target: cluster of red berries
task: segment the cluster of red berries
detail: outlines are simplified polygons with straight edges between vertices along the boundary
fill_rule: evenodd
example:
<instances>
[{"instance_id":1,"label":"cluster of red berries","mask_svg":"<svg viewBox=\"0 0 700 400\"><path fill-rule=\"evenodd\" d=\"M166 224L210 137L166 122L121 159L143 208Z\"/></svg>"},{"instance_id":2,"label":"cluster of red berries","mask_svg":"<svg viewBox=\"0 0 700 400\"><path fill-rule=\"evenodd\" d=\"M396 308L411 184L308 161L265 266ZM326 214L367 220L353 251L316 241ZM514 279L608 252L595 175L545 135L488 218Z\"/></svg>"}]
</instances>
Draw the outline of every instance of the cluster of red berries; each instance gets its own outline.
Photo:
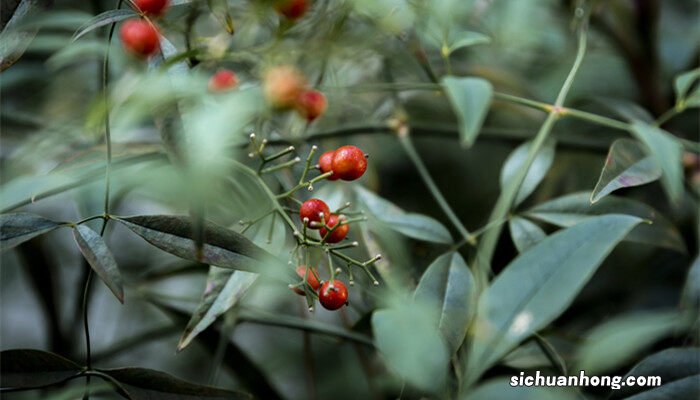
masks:
<instances>
[{"instance_id":1,"label":"cluster of red berries","mask_svg":"<svg viewBox=\"0 0 700 400\"><path fill-rule=\"evenodd\" d=\"M325 95L319 91L308 87L307 79L299 70L292 66L283 65L271 68L266 72L263 81L263 88L265 96L269 104L278 109L295 109L301 117L305 118L309 123L313 121L323 114L327 108L327 101Z\"/></svg>"},{"instance_id":2,"label":"cluster of red berries","mask_svg":"<svg viewBox=\"0 0 700 400\"><path fill-rule=\"evenodd\" d=\"M319 231L322 242L332 244L339 243L347 237L350 227L344 215L331 213L329 206L322 200L315 197L302 203L299 212L301 222L306 228ZM324 173L332 172L327 179L332 180L342 179L348 181L357 179L363 175L367 168L367 162L365 154L358 147L346 145L339 148L334 151L329 151L321 155L318 168ZM321 283L315 268L309 268L302 265L297 267L296 272L314 292L318 291L319 301L324 308L331 310L335 310L347 304L348 292L344 282L335 279ZM303 290L295 286L294 291L301 295L306 295Z\"/></svg>"},{"instance_id":3,"label":"cluster of red berries","mask_svg":"<svg viewBox=\"0 0 700 400\"><path fill-rule=\"evenodd\" d=\"M335 279L331 281L320 282L318 274L315 268L308 268L303 265L296 267L296 272L299 277L306 280L307 285L315 292L318 292L319 301L323 307L329 310L337 310L348 303L348 289L342 281ZM305 291L297 287L293 289L298 295L305 295Z\"/></svg>"},{"instance_id":4,"label":"cluster of red berries","mask_svg":"<svg viewBox=\"0 0 700 400\"><path fill-rule=\"evenodd\" d=\"M160 45L160 37L157 29L151 20L147 19L130 19L123 23L120 31L120 35L124 48L130 53L141 58L147 58L158 52ZM133 0L133 4L141 14L152 18L159 17L164 14L169 5L169 0Z\"/></svg>"}]
</instances>

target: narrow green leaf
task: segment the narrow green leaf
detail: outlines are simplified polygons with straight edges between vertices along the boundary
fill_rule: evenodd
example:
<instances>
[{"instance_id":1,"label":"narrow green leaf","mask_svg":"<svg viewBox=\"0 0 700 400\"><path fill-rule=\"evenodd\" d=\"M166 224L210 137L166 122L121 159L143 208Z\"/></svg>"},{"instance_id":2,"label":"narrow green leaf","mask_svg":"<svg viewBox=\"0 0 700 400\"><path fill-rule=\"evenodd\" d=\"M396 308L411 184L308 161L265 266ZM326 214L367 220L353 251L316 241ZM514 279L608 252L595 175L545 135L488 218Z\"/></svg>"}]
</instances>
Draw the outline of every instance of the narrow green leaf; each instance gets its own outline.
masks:
<instances>
[{"instance_id":1,"label":"narrow green leaf","mask_svg":"<svg viewBox=\"0 0 700 400\"><path fill-rule=\"evenodd\" d=\"M628 241L667 248L682 252L686 252L684 240L675 226L656 210L644 203L634 200L610 195L595 204L591 205L585 192L578 192L545 202L527 211L524 215L562 227L570 227L593 216L608 214L624 214L637 216L651 222L637 227L624 239Z\"/></svg>"},{"instance_id":2,"label":"narrow green leaf","mask_svg":"<svg viewBox=\"0 0 700 400\"><path fill-rule=\"evenodd\" d=\"M86 225L77 225L74 230L74 236L81 252L92 268L122 304L124 302L123 281L117 264L112 254L101 236Z\"/></svg>"},{"instance_id":3,"label":"narrow green leaf","mask_svg":"<svg viewBox=\"0 0 700 400\"><path fill-rule=\"evenodd\" d=\"M479 78L461 78L449 76L443 79L441 83L457 117L459 122L459 129L461 142L463 146L470 147L474 142L483 124L489 109L493 95L493 88L489 81Z\"/></svg>"},{"instance_id":4,"label":"narrow green leaf","mask_svg":"<svg viewBox=\"0 0 700 400\"><path fill-rule=\"evenodd\" d=\"M200 302L187 325L178 345L178 351L184 349L198 334L209 326L220 316L236 304L245 294L258 277L258 275L242 271L235 271L214 267L210 267L205 289Z\"/></svg>"},{"instance_id":5,"label":"narrow green leaf","mask_svg":"<svg viewBox=\"0 0 700 400\"><path fill-rule=\"evenodd\" d=\"M516 206L526 199L536 188L543 179L550 168L554 159L555 151L555 146L554 141L548 141L541 149L535 158L523 181L515 200L514 206ZM502 168L500 178L500 182L502 190L509 185L511 180L515 178L520 170L524 167L530 150L531 142L526 142L516 148L509 156Z\"/></svg>"},{"instance_id":6,"label":"narrow green leaf","mask_svg":"<svg viewBox=\"0 0 700 400\"><path fill-rule=\"evenodd\" d=\"M590 331L579 348L577 356L578 361L576 370L583 370L590 374L599 374L615 370L630 361L639 353L658 341L670 335L680 329L685 323L684 319L677 311L656 311L654 312L643 312L619 316L603 323Z\"/></svg>"},{"instance_id":7,"label":"narrow green leaf","mask_svg":"<svg viewBox=\"0 0 700 400\"><path fill-rule=\"evenodd\" d=\"M451 252L438 257L426 270L420 280L414 294L414 299L430 308L433 313L438 316L438 326L447 344L451 355L455 354L464 340L467 330L475 311L476 305L476 292L474 279L470 270L461 255L455 252Z\"/></svg>"},{"instance_id":8,"label":"narrow green leaf","mask_svg":"<svg viewBox=\"0 0 700 400\"><path fill-rule=\"evenodd\" d=\"M575 394L562 388L537 387L517 386L511 384L511 379L505 378L496 378L486 382L472 390L464 393L458 398L461 400L557 400L573 400L577 399Z\"/></svg>"},{"instance_id":9,"label":"narrow green leaf","mask_svg":"<svg viewBox=\"0 0 700 400\"><path fill-rule=\"evenodd\" d=\"M2 377L0 386L3 388L28 388L35 387L57 383L65 380L75 375L81 371L81 367L77 364L63 357L56 354L44 351L31 349L13 349L0 352L0 374Z\"/></svg>"},{"instance_id":10,"label":"narrow green leaf","mask_svg":"<svg viewBox=\"0 0 700 400\"><path fill-rule=\"evenodd\" d=\"M599 179L590 197L590 202L595 203L605 196L618 189L643 185L655 181L661 177L661 171L653 157L649 156L647 150L637 141L625 138L616 140L611 146Z\"/></svg>"},{"instance_id":11,"label":"narrow green leaf","mask_svg":"<svg viewBox=\"0 0 700 400\"><path fill-rule=\"evenodd\" d=\"M24 213L16 213L12 214L4 214L0 215L0 252L3 252L31 239L35 237L49 232L64 225L47 219L34 214Z\"/></svg>"},{"instance_id":12,"label":"narrow green leaf","mask_svg":"<svg viewBox=\"0 0 700 400\"><path fill-rule=\"evenodd\" d=\"M278 261L271 255L253 243L247 238L236 232L207 221L204 225L204 244L201 260L197 256L194 243L192 239L192 224L189 218L182 216L154 215L117 218L120 222L153 245L167 252L188 260L214 265L220 267L279 276L286 272L289 278L293 277L292 273L286 268L281 268Z\"/></svg>"},{"instance_id":13,"label":"narrow green leaf","mask_svg":"<svg viewBox=\"0 0 700 400\"><path fill-rule=\"evenodd\" d=\"M546 234L539 226L525 218L518 217L514 217L509 220L509 228L513 242L518 251L522 253L539 242L547 236Z\"/></svg>"},{"instance_id":14,"label":"narrow green leaf","mask_svg":"<svg viewBox=\"0 0 700 400\"><path fill-rule=\"evenodd\" d=\"M692 396L684 396L683 393L696 394L700 392L700 349L696 347L689 348L670 348L648 356L632 368L625 376L646 377L659 377L662 386L658 388L652 388L641 386L631 386L627 385L611 393L610 400L617 400L638 394L638 399L677 399L692 398Z\"/></svg>"},{"instance_id":15,"label":"narrow green leaf","mask_svg":"<svg viewBox=\"0 0 700 400\"><path fill-rule=\"evenodd\" d=\"M683 103L685 107L696 107L694 108L700 107L700 88L698 89L697 89L693 92L685 99Z\"/></svg>"},{"instance_id":16,"label":"narrow green leaf","mask_svg":"<svg viewBox=\"0 0 700 400\"><path fill-rule=\"evenodd\" d=\"M388 366L405 381L421 390L431 393L440 393L446 381L449 358L449 353L432 314L418 305L414 304L404 304L392 308L376 311L372 317L372 323L376 346L383 355Z\"/></svg>"},{"instance_id":17,"label":"narrow green leaf","mask_svg":"<svg viewBox=\"0 0 700 400\"><path fill-rule=\"evenodd\" d=\"M15 63L24 53L38 31L39 26L23 27L22 25L28 21L41 11L50 8L53 4L53 0L21 0L8 22L0 34L0 72L4 71Z\"/></svg>"},{"instance_id":18,"label":"narrow green leaf","mask_svg":"<svg viewBox=\"0 0 700 400\"><path fill-rule=\"evenodd\" d=\"M75 33L72 40L74 41L88 33L103 26L137 16L138 14L131 9L112 9L114 10L109 10L95 16L80 27L78 29Z\"/></svg>"},{"instance_id":19,"label":"narrow green leaf","mask_svg":"<svg viewBox=\"0 0 700 400\"><path fill-rule=\"evenodd\" d=\"M467 368L469 381L474 382L485 371L523 340L544 327L561 314L571 303L609 253L642 219L621 215L606 215L591 218L572 227L549 236L513 260L481 295L474 328L474 335Z\"/></svg>"},{"instance_id":20,"label":"narrow green leaf","mask_svg":"<svg viewBox=\"0 0 700 400\"><path fill-rule=\"evenodd\" d=\"M253 397L244 393L231 391L192 383L185 381L163 372L150 369L134 367L99 370L125 385L128 392L138 399L161 400L179 400L212 399L230 400L243 399L249 400Z\"/></svg>"},{"instance_id":21,"label":"narrow green leaf","mask_svg":"<svg viewBox=\"0 0 700 400\"><path fill-rule=\"evenodd\" d=\"M454 41L450 44L449 49L449 54L459 49L475 45L488 43L492 40L487 36L477 32L469 31L465 31L459 33Z\"/></svg>"},{"instance_id":22,"label":"narrow green leaf","mask_svg":"<svg viewBox=\"0 0 700 400\"><path fill-rule=\"evenodd\" d=\"M392 203L369 191L357 185L355 188L358 198L366 207L369 212L388 227L408 237L420 240L438 243L451 244L453 240L448 230L439 222L433 218L418 214L406 212Z\"/></svg>"},{"instance_id":23,"label":"narrow green leaf","mask_svg":"<svg viewBox=\"0 0 700 400\"><path fill-rule=\"evenodd\" d=\"M674 81L674 88L676 96L676 101L678 102L686 97L686 95L690 89L694 82L700 78L700 68L696 68L696 69L685 72L677 76Z\"/></svg>"},{"instance_id":24,"label":"narrow green leaf","mask_svg":"<svg viewBox=\"0 0 700 400\"><path fill-rule=\"evenodd\" d=\"M674 136L659 128L639 121L632 122L632 131L638 139L644 143L655 160L662 172L661 181L670 199L676 204L680 201L683 194L683 178L682 159L683 149L682 145Z\"/></svg>"}]
</instances>

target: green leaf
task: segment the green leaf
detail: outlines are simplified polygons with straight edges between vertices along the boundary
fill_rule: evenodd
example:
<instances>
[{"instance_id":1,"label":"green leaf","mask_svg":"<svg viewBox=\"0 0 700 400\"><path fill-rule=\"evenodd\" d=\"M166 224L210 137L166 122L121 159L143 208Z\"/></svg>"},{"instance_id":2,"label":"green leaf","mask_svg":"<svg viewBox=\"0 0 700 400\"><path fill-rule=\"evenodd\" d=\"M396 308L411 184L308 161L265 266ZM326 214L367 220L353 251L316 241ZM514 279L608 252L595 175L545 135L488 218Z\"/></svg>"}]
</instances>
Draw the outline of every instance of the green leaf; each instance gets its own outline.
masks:
<instances>
[{"instance_id":1,"label":"green leaf","mask_svg":"<svg viewBox=\"0 0 700 400\"><path fill-rule=\"evenodd\" d=\"M80 27L78 29L75 33L72 39L74 41L88 33L103 26L118 22L139 15L131 9L112 9L114 10L109 10L95 16Z\"/></svg>"},{"instance_id":2,"label":"green leaf","mask_svg":"<svg viewBox=\"0 0 700 400\"><path fill-rule=\"evenodd\" d=\"M687 97L683 103L685 107L700 107L700 88L698 89L697 89Z\"/></svg>"},{"instance_id":3,"label":"green leaf","mask_svg":"<svg viewBox=\"0 0 700 400\"><path fill-rule=\"evenodd\" d=\"M615 213L633 215L651 222L637 227L624 239L627 241L640 243L672 249L681 252L686 252L684 241L677 228L657 211L644 203L635 200L614 196L608 196L594 205L589 204L587 192L578 192L545 202L527 211L526 216L550 223L562 227L570 227L593 216Z\"/></svg>"},{"instance_id":4,"label":"green leaf","mask_svg":"<svg viewBox=\"0 0 700 400\"><path fill-rule=\"evenodd\" d=\"M376 346L384 357L387 365L405 381L421 390L431 393L439 393L445 384L449 359L449 353L432 314L418 304L409 304L403 303L392 308L376 311L372 317L372 323Z\"/></svg>"},{"instance_id":5,"label":"green leaf","mask_svg":"<svg viewBox=\"0 0 700 400\"><path fill-rule=\"evenodd\" d=\"M24 213L16 213L12 214L4 214L0 215L0 252L3 252L31 239L35 237L49 232L64 225L47 219L34 214Z\"/></svg>"},{"instance_id":6,"label":"green leaf","mask_svg":"<svg viewBox=\"0 0 700 400\"><path fill-rule=\"evenodd\" d=\"M81 367L77 364L63 357L56 354L44 351L31 349L13 349L0 352L0 375L2 376L1 385L2 388L27 388L43 386L61 382L76 375L81 371Z\"/></svg>"},{"instance_id":7,"label":"green leaf","mask_svg":"<svg viewBox=\"0 0 700 400\"><path fill-rule=\"evenodd\" d=\"M460 140L463 146L470 147L474 142L483 124L489 109L493 95L493 88L490 82L484 79L478 78L461 78L449 76L443 79L441 83L456 115L459 123Z\"/></svg>"},{"instance_id":8,"label":"green leaf","mask_svg":"<svg viewBox=\"0 0 700 400\"><path fill-rule=\"evenodd\" d=\"M41 11L50 8L53 4L53 0L21 0L8 22L0 34L0 72L4 71L15 63L24 53L38 31L39 26L24 27L22 26L25 22L29 21Z\"/></svg>"},{"instance_id":9,"label":"green leaf","mask_svg":"<svg viewBox=\"0 0 700 400\"><path fill-rule=\"evenodd\" d=\"M496 378L486 382L472 390L464 393L458 398L461 400L557 400L574 400L578 398L574 394L562 388L516 386L511 384L511 379L503 378Z\"/></svg>"},{"instance_id":10,"label":"green leaf","mask_svg":"<svg viewBox=\"0 0 700 400\"><path fill-rule=\"evenodd\" d=\"M661 171L658 166L653 157L649 156L647 150L637 141L625 138L616 140L611 146L599 179L590 197L590 202L595 203L605 196L618 189L643 185L655 181L661 177Z\"/></svg>"},{"instance_id":11,"label":"green leaf","mask_svg":"<svg viewBox=\"0 0 700 400\"><path fill-rule=\"evenodd\" d=\"M473 330L474 334L467 370L470 382L476 381L481 374L515 347L523 340L544 327L560 315L571 303L609 253L641 220L635 217L620 215L605 215L591 218L572 227L549 236L513 260L481 295Z\"/></svg>"},{"instance_id":12,"label":"green leaf","mask_svg":"<svg viewBox=\"0 0 700 400\"><path fill-rule=\"evenodd\" d=\"M242 271L233 271L216 267L210 267L205 289L200 302L187 325L178 345L178 351L184 349L198 334L209 326L220 316L236 304L245 294L258 277L258 275Z\"/></svg>"},{"instance_id":13,"label":"green leaf","mask_svg":"<svg viewBox=\"0 0 700 400\"><path fill-rule=\"evenodd\" d=\"M392 203L365 189L357 185L355 188L358 198L367 208L369 212L388 227L406 236L420 240L438 243L451 244L453 240L448 230L439 222L433 218L418 214L406 212Z\"/></svg>"},{"instance_id":14,"label":"green leaf","mask_svg":"<svg viewBox=\"0 0 700 400\"><path fill-rule=\"evenodd\" d=\"M457 34L457 38L450 44L449 49L449 54L457 50L462 48L480 44L485 44L490 42L492 40L487 36L478 32L468 31L464 31Z\"/></svg>"},{"instance_id":15,"label":"green leaf","mask_svg":"<svg viewBox=\"0 0 700 400\"><path fill-rule=\"evenodd\" d=\"M555 151L555 146L553 141L548 141L541 149L535 158L523 181L515 200L514 206L518 205L530 195L544 178L551 166L554 159ZM511 180L515 178L519 171L524 167L530 150L531 142L526 142L519 146L510 154L501 171L500 182L502 190L509 185Z\"/></svg>"},{"instance_id":16,"label":"green leaf","mask_svg":"<svg viewBox=\"0 0 700 400\"><path fill-rule=\"evenodd\" d=\"M590 331L579 348L577 357L578 361L576 370L584 370L588 374L599 374L615 370L632 360L637 354L646 349L656 342L672 334L685 325L685 320L677 311L656 311L654 312L643 312L619 316L603 323Z\"/></svg>"},{"instance_id":17,"label":"green leaf","mask_svg":"<svg viewBox=\"0 0 700 400\"><path fill-rule=\"evenodd\" d=\"M514 217L509 220L509 228L513 242L518 251L522 253L539 242L547 236L546 234L539 226L525 218L518 217Z\"/></svg>"},{"instance_id":18,"label":"green leaf","mask_svg":"<svg viewBox=\"0 0 700 400\"><path fill-rule=\"evenodd\" d=\"M74 228L74 236L81 252L92 268L122 304L124 302L123 281L117 264L112 254L101 236L86 225L79 225Z\"/></svg>"},{"instance_id":19,"label":"green leaf","mask_svg":"<svg viewBox=\"0 0 700 400\"><path fill-rule=\"evenodd\" d=\"M693 394L700 392L700 348L694 347L692 348L670 348L649 356L633 367L625 376L659 377L662 386L657 388L650 388L642 386L625 386L611 393L610 400L616 400L637 394L640 397L629 397L639 399L677 399L692 398Z\"/></svg>"},{"instance_id":20,"label":"green leaf","mask_svg":"<svg viewBox=\"0 0 700 400\"><path fill-rule=\"evenodd\" d=\"M127 390L135 399L166 400L225 399L229 400L242 399L253 399L250 395L244 393L231 391L192 383L179 379L163 372L144 368L130 367L123 368L99 370L125 385Z\"/></svg>"},{"instance_id":21,"label":"green leaf","mask_svg":"<svg viewBox=\"0 0 700 400\"><path fill-rule=\"evenodd\" d=\"M697 256L694 260L688 272L685 285L683 290L681 304L685 308L691 308L696 310L700 310L700 256Z\"/></svg>"},{"instance_id":22,"label":"green leaf","mask_svg":"<svg viewBox=\"0 0 700 400\"><path fill-rule=\"evenodd\" d=\"M476 292L474 279L470 270L459 253L451 252L438 257L426 270L420 280L414 294L414 299L430 308L434 315L439 316L438 326L448 346L451 355L455 354L464 340L469 325L474 314L476 303Z\"/></svg>"},{"instance_id":23,"label":"green leaf","mask_svg":"<svg viewBox=\"0 0 700 400\"><path fill-rule=\"evenodd\" d=\"M644 143L655 160L662 172L661 181L669 197L673 202L677 203L681 200L683 193L683 178L682 159L683 149L682 145L674 136L659 128L639 121L632 122L632 131L638 139Z\"/></svg>"},{"instance_id":24,"label":"green leaf","mask_svg":"<svg viewBox=\"0 0 700 400\"><path fill-rule=\"evenodd\" d=\"M684 99L694 82L700 78L700 68L696 68L696 69L685 72L677 76L674 81L674 88L676 96L676 101L678 102L683 99Z\"/></svg>"},{"instance_id":25,"label":"green leaf","mask_svg":"<svg viewBox=\"0 0 700 400\"><path fill-rule=\"evenodd\" d=\"M156 247L182 258L220 267L279 276L284 271L288 272L287 277L292 278L292 273L286 268L279 268L279 262L271 255L240 234L236 232L207 221L204 225L204 245L201 259L198 258L195 249L195 244L192 238L192 224L189 218L182 216L155 215L151 216L137 216L116 219Z\"/></svg>"}]
</instances>

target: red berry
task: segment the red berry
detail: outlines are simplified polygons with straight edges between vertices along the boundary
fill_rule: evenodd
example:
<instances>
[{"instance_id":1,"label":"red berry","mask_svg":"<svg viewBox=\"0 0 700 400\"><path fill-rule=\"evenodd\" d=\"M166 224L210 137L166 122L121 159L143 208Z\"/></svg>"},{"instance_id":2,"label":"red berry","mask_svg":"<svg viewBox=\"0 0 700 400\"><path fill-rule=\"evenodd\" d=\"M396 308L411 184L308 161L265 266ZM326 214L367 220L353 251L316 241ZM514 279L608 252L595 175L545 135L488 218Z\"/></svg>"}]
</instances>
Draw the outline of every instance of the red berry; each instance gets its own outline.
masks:
<instances>
[{"instance_id":1,"label":"red berry","mask_svg":"<svg viewBox=\"0 0 700 400\"><path fill-rule=\"evenodd\" d=\"M308 0L277 0L274 6L276 11L283 16L288 19L294 21L299 19L304 16L307 11L309 7Z\"/></svg>"},{"instance_id":2,"label":"red berry","mask_svg":"<svg viewBox=\"0 0 700 400\"><path fill-rule=\"evenodd\" d=\"M309 223L308 227L311 229L318 229L321 227L314 223L322 223L321 213L324 219L327 223L331 217L329 206L323 201L316 198L312 198L303 203L300 209L300 218L303 224L304 218L308 218Z\"/></svg>"},{"instance_id":3,"label":"red berry","mask_svg":"<svg viewBox=\"0 0 700 400\"><path fill-rule=\"evenodd\" d=\"M139 10L144 13L153 16L159 16L163 14L169 5L169 0L135 0L134 3Z\"/></svg>"},{"instance_id":4,"label":"red berry","mask_svg":"<svg viewBox=\"0 0 700 400\"><path fill-rule=\"evenodd\" d=\"M329 151L322 154L319 159L319 167L321 172L323 173L332 172L332 162L335 151ZM333 181L339 179L334 173L326 179Z\"/></svg>"},{"instance_id":5,"label":"red berry","mask_svg":"<svg viewBox=\"0 0 700 400\"><path fill-rule=\"evenodd\" d=\"M319 91L311 89L313 90L305 90L301 92L297 100L296 107L299 114L309 122L313 121L324 113L327 107L327 101L325 95Z\"/></svg>"},{"instance_id":6,"label":"red berry","mask_svg":"<svg viewBox=\"0 0 700 400\"><path fill-rule=\"evenodd\" d=\"M349 146L342 146L335 151L332 162L332 168L334 175L343 180L349 181L357 179L363 175L367 168L367 160L364 153L358 147L347 145Z\"/></svg>"},{"instance_id":7,"label":"red berry","mask_svg":"<svg viewBox=\"0 0 700 400\"><path fill-rule=\"evenodd\" d=\"M349 231L349 224L344 224L339 226L335 229L326 237L328 230L322 227L319 231L321 238L325 238L325 243L337 243L343 240L347 235ZM326 225L330 228L332 228L339 224L340 222L345 220L346 217L333 214L326 220Z\"/></svg>"},{"instance_id":8,"label":"red berry","mask_svg":"<svg viewBox=\"0 0 700 400\"><path fill-rule=\"evenodd\" d=\"M157 30L151 23L144 20L136 19L130 19L123 24L120 30L120 35L124 48L133 54L143 58L147 58L155 53L159 50L160 42L160 38Z\"/></svg>"},{"instance_id":9,"label":"red berry","mask_svg":"<svg viewBox=\"0 0 700 400\"><path fill-rule=\"evenodd\" d=\"M329 310L336 310L347 304L348 294L347 288L343 282L338 280L324 282L321 286L319 294L319 301L323 307Z\"/></svg>"},{"instance_id":10,"label":"red berry","mask_svg":"<svg viewBox=\"0 0 700 400\"><path fill-rule=\"evenodd\" d=\"M222 69L217 72L210 78L209 85L209 90L214 92L218 92L223 91L234 89L238 84L238 78L234 72L226 69Z\"/></svg>"},{"instance_id":11,"label":"red berry","mask_svg":"<svg viewBox=\"0 0 700 400\"><path fill-rule=\"evenodd\" d=\"M278 66L268 70L264 75L263 89L267 100L272 106L277 108L286 109L294 107L301 92L305 89L307 82L303 74L295 68L291 66Z\"/></svg>"},{"instance_id":12,"label":"red berry","mask_svg":"<svg viewBox=\"0 0 700 400\"><path fill-rule=\"evenodd\" d=\"M309 269L307 278L307 284L315 291L317 291L321 285L318 279L318 273L314 267ZM305 265L301 265L296 268L296 272L299 277L303 280L306 274L307 269ZM297 287L293 289L298 295L305 295L304 289Z\"/></svg>"}]
</instances>

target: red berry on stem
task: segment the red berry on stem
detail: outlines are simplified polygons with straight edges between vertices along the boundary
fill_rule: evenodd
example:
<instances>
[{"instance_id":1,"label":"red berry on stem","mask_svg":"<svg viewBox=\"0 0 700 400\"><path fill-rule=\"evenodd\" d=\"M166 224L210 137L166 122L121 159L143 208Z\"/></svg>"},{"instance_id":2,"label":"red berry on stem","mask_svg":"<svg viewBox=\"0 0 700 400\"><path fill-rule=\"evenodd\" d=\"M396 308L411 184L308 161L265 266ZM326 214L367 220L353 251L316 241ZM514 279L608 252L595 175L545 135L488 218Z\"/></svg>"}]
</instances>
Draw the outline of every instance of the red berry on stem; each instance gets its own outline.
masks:
<instances>
[{"instance_id":1,"label":"red berry on stem","mask_svg":"<svg viewBox=\"0 0 700 400\"><path fill-rule=\"evenodd\" d=\"M267 101L274 107L282 109L287 109L295 106L300 93L306 88L307 81L303 74L293 66L278 66L268 70L265 74L263 81L263 88Z\"/></svg>"},{"instance_id":2,"label":"red berry on stem","mask_svg":"<svg viewBox=\"0 0 700 400\"><path fill-rule=\"evenodd\" d=\"M297 100L296 107L299 114L309 122L313 121L324 113L327 107L327 101L325 95L319 91L311 89L313 90L305 90L301 92Z\"/></svg>"},{"instance_id":3,"label":"red berry on stem","mask_svg":"<svg viewBox=\"0 0 700 400\"><path fill-rule=\"evenodd\" d=\"M323 307L329 310L336 310L347 304L348 294L347 288L343 282L338 280L324 282L322 285L319 292L319 301Z\"/></svg>"},{"instance_id":4,"label":"red berry on stem","mask_svg":"<svg viewBox=\"0 0 700 400\"><path fill-rule=\"evenodd\" d=\"M307 11L309 7L308 0L277 0L274 6L275 10L286 18L293 21L297 20L304 16Z\"/></svg>"},{"instance_id":5,"label":"red berry on stem","mask_svg":"<svg viewBox=\"0 0 700 400\"><path fill-rule=\"evenodd\" d=\"M307 284L315 291L317 291L321 285L318 279L318 274L315 268L309 268L307 279ZM301 265L296 268L296 272L299 277L303 280L307 272L307 266ZM293 290L300 295L304 295L305 293L303 289L296 286Z\"/></svg>"},{"instance_id":6,"label":"red berry on stem","mask_svg":"<svg viewBox=\"0 0 700 400\"><path fill-rule=\"evenodd\" d=\"M325 238L325 243L337 243L343 240L347 235L349 231L349 225L343 224L336 228L329 234L327 229L323 228L319 231L321 238ZM326 225L330 228L333 228L341 222L345 220L345 216L340 216L336 214L332 214L326 221ZM327 233L329 235L326 237Z\"/></svg>"},{"instance_id":7,"label":"red berry on stem","mask_svg":"<svg viewBox=\"0 0 700 400\"><path fill-rule=\"evenodd\" d=\"M234 89L238 84L238 78L234 72L226 69L218 70L210 79L209 84L209 90L214 92L218 92L223 91Z\"/></svg>"},{"instance_id":8,"label":"red berry on stem","mask_svg":"<svg viewBox=\"0 0 700 400\"><path fill-rule=\"evenodd\" d=\"M153 16L159 16L163 14L169 5L169 0L134 0L134 3L139 10L145 14Z\"/></svg>"},{"instance_id":9,"label":"red berry on stem","mask_svg":"<svg viewBox=\"0 0 700 400\"><path fill-rule=\"evenodd\" d=\"M335 151L332 162L332 168L334 175L343 180L350 181L357 179L363 175L367 168L367 160L364 153L358 148L354 146L347 145L339 148Z\"/></svg>"},{"instance_id":10,"label":"red berry on stem","mask_svg":"<svg viewBox=\"0 0 700 400\"><path fill-rule=\"evenodd\" d=\"M323 173L332 172L332 162L335 151L329 151L322 154L319 159L319 167L321 172ZM339 179L334 173L326 179L333 181Z\"/></svg>"},{"instance_id":11,"label":"red berry on stem","mask_svg":"<svg viewBox=\"0 0 700 400\"><path fill-rule=\"evenodd\" d=\"M314 223L322 223L321 213L324 219L327 223L331 217L329 206L323 201L316 198L312 198L303 203L300 209L300 218L303 224L305 218L308 218L309 223L307 228L314 229L318 229L321 227Z\"/></svg>"},{"instance_id":12,"label":"red berry on stem","mask_svg":"<svg viewBox=\"0 0 700 400\"><path fill-rule=\"evenodd\" d=\"M124 48L133 54L142 58L146 58L154 54L159 50L160 42L160 37L155 27L148 21L137 19L130 19L123 24L120 30L120 35Z\"/></svg>"}]
</instances>

